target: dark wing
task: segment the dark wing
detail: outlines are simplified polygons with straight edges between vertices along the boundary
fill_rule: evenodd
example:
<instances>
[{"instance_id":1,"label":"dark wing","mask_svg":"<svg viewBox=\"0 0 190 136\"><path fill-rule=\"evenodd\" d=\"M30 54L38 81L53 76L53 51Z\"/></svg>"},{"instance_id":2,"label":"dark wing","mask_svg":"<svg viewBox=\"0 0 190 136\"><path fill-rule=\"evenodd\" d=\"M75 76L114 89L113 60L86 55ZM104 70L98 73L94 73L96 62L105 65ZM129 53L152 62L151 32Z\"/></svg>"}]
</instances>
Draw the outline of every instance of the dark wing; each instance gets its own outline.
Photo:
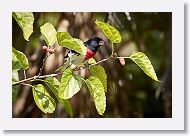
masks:
<instances>
[{"instance_id":1,"label":"dark wing","mask_svg":"<svg viewBox=\"0 0 190 136\"><path fill-rule=\"evenodd\" d=\"M81 54L73 50L71 50L67 53L66 57L65 55L64 58L68 58L70 56L68 56L69 53L76 54L78 56ZM87 47L87 45L88 45L90 41L89 40L85 42L84 41L84 46Z\"/></svg>"},{"instance_id":2,"label":"dark wing","mask_svg":"<svg viewBox=\"0 0 190 136\"><path fill-rule=\"evenodd\" d=\"M78 56L81 54L73 50L71 50L66 54L68 55L64 56L64 58L68 58L69 57L68 54L74 54Z\"/></svg>"},{"instance_id":3,"label":"dark wing","mask_svg":"<svg viewBox=\"0 0 190 136\"><path fill-rule=\"evenodd\" d=\"M84 41L84 45L86 48L89 43L89 40L85 42Z\"/></svg>"}]
</instances>

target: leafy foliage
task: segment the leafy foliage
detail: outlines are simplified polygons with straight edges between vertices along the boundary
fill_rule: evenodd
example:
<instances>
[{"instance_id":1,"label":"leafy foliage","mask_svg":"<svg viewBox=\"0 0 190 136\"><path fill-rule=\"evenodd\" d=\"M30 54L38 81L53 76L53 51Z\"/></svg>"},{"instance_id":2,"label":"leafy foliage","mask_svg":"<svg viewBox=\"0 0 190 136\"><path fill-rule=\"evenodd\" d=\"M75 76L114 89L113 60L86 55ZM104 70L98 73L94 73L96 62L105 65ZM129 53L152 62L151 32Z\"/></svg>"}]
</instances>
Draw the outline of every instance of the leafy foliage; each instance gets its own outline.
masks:
<instances>
[{"instance_id":1,"label":"leafy foliage","mask_svg":"<svg viewBox=\"0 0 190 136\"><path fill-rule=\"evenodd\" d=\"M29 68L29 65L27 57L21 52L17 50L13 47L12 48L12 52L13 56L12 54L13 62L13 69L20 69L22 67L24 69L25 69Z\"/></svg>"},{"instance_id":2,"label":"leafy foliage","mask_svg":"<svg viewBox=\"0 0 190 136\"><path fill-rule=\"evenodd\" d=\"M73 113L71 104L69 100L60 98L59 96L58 98L58 91L60 83L59 82L55 77L48 77L50 78L46 78L45 81L48 86L52 91L58 100L62 105L67 112L67 114L68 112L70 116L73 117Z\"/></svg>"},{"instance_id":3,"label":"leafy foliage","mask_svg":"<svg viewBox=\"0 0 190 136\"><path fill-rule=\"evenodd\" d=\"M104 91L107 92L107 76L103 67L99 65L95 66L93 66L89 68L90 72L92 73L94 77L96 77L101 81L103 86L104 86Z\"/></svg>"},{"instance_id":4,"label":"leafy foliage","mask_svg":"<svg viewBox=\"0 0 190 136\"><path fill-rule=\"evenodd\" d=\"M145 73L146 74L154 80L157 81L159 81L157 77L153 67L150 61L146 55L144 53L140 52L133 52L131 56L130 55L130 59L136 63Z\"/></svg>"},{"instance_id":5,"label":"leafy foliage","mask_svg":"<svg viewBox=\"0 0 190 136\"><path fill-rule=\"evenodd\" d=\"M13 83L19 81L19 77L18 72L17 70L12 70L12 81Z\"/></svg>"},{"instance_id":6,"label":"leafy foliage","mask_svg":"<svg viewBox=\"0 0 190 136\"><path fill-rule=\"evenodd\" d=\"M70 35L65 32L58 32L57 35L58 44L61 46L65 47L71 50L73 50L81 54L81 55L85 55L86 53L86 48L81 40L76 38L71 38Z\"/></svg>"},{"instance_id":7,"label":"leafy foliage","mask_svg":"<svg viewBox=\"0 0 190 136\"><path fill-rule=\"evenodd\" d=\"M60 83L55 77L45 76L46 80L39 79L44 81L67 112L73 118L73 112L71 104L68 99L72 98L75 94L79 92L82 86L82 82L81 77L75 74L73 69L69 68L65 69L67 67L62 67L62 75ZM92 97L99 115L103 115L106 109L106 97L105 92L107 92L107 76L105 71L103 67L99 65L95 65L96 63L95 59L91 59L87 62L90 64L95 64L88 69L92 75L87 79L85 81L88 88ZM75 51L79 53L85 57L87 49L84 45L82 40L72 37L69 33L65 32L56 32L54 26L50 23L46 23L40 27L40 31L45 40L48 46L52 46L57 40L59 45ZM56 105L55 100L51 97L42 84L32 86L32 89L34 100L39 109L45 113L53 113L55 109ZM19 76L18 72L22 67L25 71L29 66L28 59L23 53L19 51L12 47L12 82L13 84L19 81ZM159 81L157 77L153 67L149 59L144 53L140 52L133 52L129 58L133 61L150 77L155 81ZM33 30L33 26L34 18L32 13L17 12L12 14L13 16L23 31L24 37L27 41ZM120 43L122 38L119 31L114 27L106 23L96 20L96 24L103 32L111 42L112 55L108 59L113 58L114 49L113 48L113 43ZM17 92L19 85L12 86L13 92L12 91L13 101L15 100ZM119 58L122 65L126 64L124 60L121 56L120 58L116 56L115 58ZM35 76L34 80L40 76ZM51 75L58 76L55 73ZM69 66L70 64L66 65Z\"/></svg>"},{"instance_id":8,"label":"leafy foliage","mask_svg":"<svg viewBox=\"0 0 190 136\"><path fill-rule=\"evenodd\" d=\"M19 61L15 54L13 52L12 54L12 70L16 70L17 71L21 69L22 67L22 66Z\"/></svg>"},{"instance_id":9,"label":"leafy foliage","mask_svg":"<svg viewBox=\"0 0 190 136\"><path fill-rule=\"evenodd\" d=\"M17 96L19 85L14 85L16 86L12 86L12 103L15 103Z\"/></svg>"},{"instance_id":10,"label":"leafy foliage","mask_svg":"<svg viewBox=\"0 0 190 136\"><path fill-rule=\"evenodd\" d=\"M72 69L71 68L67 68L69 69L66 69L63 73L61 80L61 82L59 86L58 97L62 98L63 99L68 99L70 98L80 90L82 86L82 82L80 77L79 76L74 74Z\"/></svg>"},{"instance_id":11,"label":"leafy foliage","mask_svg":"<svg viewBox=\"0 0 190 136\"><path fill-rule=\"evenodd\" d=\"M51 23L45 23L44 25L40 27L40 29L41 33L45 40L47 44L47 45L52 46L57 40L56 33L57 33L54 27Z\"/></svg>"},{"instance_id":12,"label":"leafy foliage","mask_svg":"<svg viewBox=\"0 0 190 136\"><path fill-rule=\"evenodd\" d=\"M18 70L22 69L20 68L26 69L30 66L29 65L27 57L21 52L12 47L12 82L13 84L19 81L19 77ZM12 86L12 102L14 103L16 99L19 86L20 85L14 85L16 86Z\"/></svg>"},{"instance_id":13,"label":"leafy foliage","mask_svg":"<svg viewBox=\"0 0 190 136\"><path fill-rule=\"evenodd\" d=\"M105 94L104 87L102 84L102 83L99 79L99 78L92 76L90 76L86 81L86 83L91 95L92 96L97 110L100 115L103 115L105 111L106 107L106 98Z\"/></svg>"},{"instance_id":14,"label":"leafy foliage","mask_svg":"<svg viewBox=\"0 0 190 136\"><path fill-rule=\"evenodd\" d=\"M59 43L60 43L63 39L69 39L67 40L71 39L72 39L72 38L69 33L65 32L57 32L57 38ZM60 41L60 42L59 42L59 41Z\"/></svg>"},{"instance_id":15,"label":"leafy foliage","mask_svg":"<svg viewBox=\"0 0 190 136\"><path fill-rule=\"evenodd\" d=\"M33 29L34 17L33 13L29 12L13 12L13 14L12 14L14 18L22 30L23 32L23 36L26 41L29 41L29 38L32 33L33 33Z\"/></svg>"},{"instance_id":16,"label":"leafy foliage","mask_svg":"<svg viewBox=\"0 0 190 136\"><path fill-rule=\"evenodd\" d=\"M45 113L53 113L53 112L55 109L56 105L55 101L48 93L42 84L37 84L39 85L34 85L32 89L34 100L36 104L41 110L42 111Z\"/></svg>"},{"instance_id":17,"label":"leafy foliage","mask_svg":"<svg viewBox=\"0 0 190 136\"><path fill-rule=\"evenodd\" d=\"M12 103L14 103L16 99L19 85L15 85L17 86L12 86ZM18 81L19 81L19 75L17 70L12 70L12 83L14 83Z\"/></svg>"},{"instance_id":18,"label":"leafy foliage","mask_svg":"<svg viewBox=\"0 0 190 136\"><path fill-rule=\"evenodd\" d=\"M103 32L108 38L112 43L117 43L121 42L121 36L118 30L114 27L106 23L96 20L95 22L96 24Z\"/></svg>"}]
</instances>

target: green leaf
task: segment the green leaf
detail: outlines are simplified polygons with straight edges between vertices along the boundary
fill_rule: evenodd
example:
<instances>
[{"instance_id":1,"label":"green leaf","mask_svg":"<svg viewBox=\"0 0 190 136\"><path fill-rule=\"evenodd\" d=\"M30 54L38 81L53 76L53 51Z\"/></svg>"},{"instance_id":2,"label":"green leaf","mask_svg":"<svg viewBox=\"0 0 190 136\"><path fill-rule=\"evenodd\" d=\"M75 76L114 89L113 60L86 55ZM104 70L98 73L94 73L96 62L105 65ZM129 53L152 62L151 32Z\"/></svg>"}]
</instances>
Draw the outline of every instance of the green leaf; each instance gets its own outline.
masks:
<instances>
[{"instance_id":1,"label":"green leaf","mask_svg":"<svg viewBox=\"0 0 190 136\"><path fill-rule=\"evenodd\" d=\"M133 52L131 56L130 55L130 59L136 63L144 72L146 74L154 80L157 81L159 81L157 77L153 67L149 59L144 53L140 52Z\"/></svg>"},{"instance_id":2,"label":"green leaf","mask_svg":"<svg viewBox=\"0 0 190 136\"><path fill-rule=\"evenodd\" d=\"M76 38L71 38L68 36L69 35L62 32L58 32L60 33L57 33L57 37L58 43L59 45L67 48L71 50L73 50L81 54L82 55L86 55L86 48L81 40Z\"/></svg>"},{"instance_id":3,"label":"green leaf","mask_svg":"<svg viewBox=\"0 0 190 136\"><path fill-rule=\"evenodd\" d=\"M66 69L63 73L61 80L60 86L59 87L58 96L63 99L68 99L72 97L74 95L80 90L82 86L82 82L80 77L79 76L74 74L72 69L68 68L69 69Z\"/></svg>"},{"instance_id":4,"label":"green leaf","mask_svg":"<svg viewBox=\"0 0 190 136\"><path fill-rule=\"evenodd\" d=\"M27 57L21 52L17 50L13 47L12 48L12 52L13 56L12 54L13 62L13 67L12 65L13 68L11 69L19 69L21 65L23 69L25 69L29 68L29 65ZM20 64L18 64L19 61Z\"/></svg>"},{"instance_id":5,"label":"green leaf","mask_svg":"<svg viewBox=\"0 0 190 136\"><path fill-rule=\"evenodd\" d=\"M96 24L103 32L108 38L112 43L117 43L121 42L121 36L118 30L114 27L104 22L103 22L96 20L95 22Z\"/></svg>"},{"instance_id":6,"label":"green leaf","mask_svg":"<svg viewBox=\"0 0 190 136\"><path fill-rule=\"evenodd\" d=\"M95 77L99 78L99 79L102 83L104 87L104 91L107 92L107 76L103 67L99 65L95 65L91 67L90 67L89 71L90 69L90 71L93 75Z\"/></svg>"},{"instance_id":7,"label":"green leaf","mask_svg":"<svg viewBox=\"0 0 190 136\"><path fill-rule=\"evenodd\" d=\"M12 70L16 70L17 71L21 69L22 67L22 66L14 53L12 53Z\"/></svg>"},{"instance_id":8,"label":"green leaf","mask_svg":"<svg viewBox=\"0 0 190 136\"><path fill-rule=\"evenodd\" d=\"M41 110L42 111L45 113L53 113L53 112L55 109L56 105L55 101L48 93L42 84L37 84L39 85L34 85L32 89L34 100L36 104Z\"/></svg>"},{"instance_id":9,"label":"green leaf","mask_svg":"<svg viewBox=\"0 0 190 136\"><path fill-rule=\"evenodd\" d=\"M57 33L54 27L51 23L45 23L44 25L40 27L40 31L42 35L45 40L47 45L52 46L57 40L56 33Z\"/></svg>"},{"instance_id":10,"label":"green leaf","mask_svg":"<svg viewBox=\"0 0 190 136\"><path fill-rule=\"evenodd\" d=\"M104 87L99 79L99 78L92 76L90 76L86 81L86 83L91 95L93 98L95 105L96 108L99 114L102 115L104 114L106 107L106 98L105 94Z\"/></svg>"},{"instance_id":11,"label":"green leaf","mask_svg":"<svg viewBox=\"0 0 190 136\"><path fill-rule=\"evenodd\" d=\"M19 80L19 75L17 70L12 70L12 83L18 82Z\"/></svg>"},{"instance_id":12,"label":"green leaf","mask_svg":"<svg viewBox=\"0 0 190 136\"><path fill-rule=\"evenodd\" d=\"M93 58L91 58L88 60L88 64L95 64L96 62L97 61Z\"/></svg>"},{"instance_id":13,"label":"green leaf","mask_svg":"<svg viewBox=\"0 0 190 136\"><path fill-rule=\"evenodd\" d=\"M23 36L26 41L30 41L29 40L30 35L33 33L33 30L34 16L32 12L13 12L13 14L12 14L14 18L22 30L23 32Z\"/></svg>"},{"instance_id":14,"label":"green leaf","mask_svg":"<svg viewBox=\"0 0 190 136\"><path fill-rule=\"evenodd\" d=\"M14 85L16 86L12 86L12 103L14 103L16 99L19 86L20 85ZM12 70L12 83L18 82L19 81L19 77L18 72L17 70Z\"/></svg>"},{"instance_id":15,"label":"green leaf","mask_svg":"<svg viewBox=\"0 0 190 136\"><path fill-rule=\"evenodd\" d=\"M48 77L50 78L46 78L45 81L48 86L52 91L58 100L63 106L67 113L72 117L73 117L73 113L71 104L69 100L67 99L62 99L58 97L58 91L60 83L59 82L55 77Z\"/></svg>"},{"instance_id":16,"label":"green leaf","mask_svg":"<svg viewBox=\"0 0 190 136\"><path fill-rule=\"evenodd\" d=\"M19 87L19 85L14 85L16 86L12 86L12 103L15 103L16 100Z\"/></svg>"},{"instance_id":17,"label":"green leaf","mask_svg":"<svg viewBox=\"0 0 190 136\"><path fill-rule=\"evenodd\" d=\"M57 38L59 42L61 39L72 39L72 38L69 33L65 32L57 32Z\"/></svg>"}]
</instances>

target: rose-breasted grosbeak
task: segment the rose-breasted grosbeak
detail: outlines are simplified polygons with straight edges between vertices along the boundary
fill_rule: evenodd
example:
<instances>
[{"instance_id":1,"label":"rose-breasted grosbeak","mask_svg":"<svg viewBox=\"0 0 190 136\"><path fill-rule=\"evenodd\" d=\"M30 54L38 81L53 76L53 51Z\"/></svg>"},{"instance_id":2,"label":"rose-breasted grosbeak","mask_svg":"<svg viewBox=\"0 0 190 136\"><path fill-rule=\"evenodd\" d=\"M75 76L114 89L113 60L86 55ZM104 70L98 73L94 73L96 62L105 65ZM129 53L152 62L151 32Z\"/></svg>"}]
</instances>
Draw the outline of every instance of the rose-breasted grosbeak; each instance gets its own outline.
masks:
<instances>
[{"instance_id":1,"label":"rose-breasted grosbeak","mask_svg":"<svg viewBox=\"0 0 190 136\"><path fill-rule=\"evenodd\" d=\"M82 55L73 50L70 50L66 56L64 57L66 60L66 61L58 70L58 71L62 71L66 69L69 66L73 64L74 65L78 66L82 66L87 63L87 62L90 58L94 57L99 47L103 45L106 45L105 41L98 37L93 37L95 38L90 38L88 41L84 42L84 44L87 48L86 55Z\"/></svg>"}]
</instances>

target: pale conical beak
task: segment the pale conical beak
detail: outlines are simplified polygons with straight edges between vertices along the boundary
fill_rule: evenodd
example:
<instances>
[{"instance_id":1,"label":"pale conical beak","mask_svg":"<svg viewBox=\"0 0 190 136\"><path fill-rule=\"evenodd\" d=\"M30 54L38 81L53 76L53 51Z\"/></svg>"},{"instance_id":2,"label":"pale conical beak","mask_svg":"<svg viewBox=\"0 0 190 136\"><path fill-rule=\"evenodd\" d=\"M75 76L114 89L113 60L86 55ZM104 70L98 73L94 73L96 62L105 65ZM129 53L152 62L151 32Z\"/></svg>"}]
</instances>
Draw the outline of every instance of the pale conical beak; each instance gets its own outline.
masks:
<instances>
[{"instance_id":1,"label":"pale conical beak","mask_svg":"<svg viewBox=\"0 0 190 136\"><path fill-rule=\"evenodd\" d=\"M102 41L99 42L100 47L101 46L106 45L106 42L102 40Z\"/></svg>"}]
</instances>

